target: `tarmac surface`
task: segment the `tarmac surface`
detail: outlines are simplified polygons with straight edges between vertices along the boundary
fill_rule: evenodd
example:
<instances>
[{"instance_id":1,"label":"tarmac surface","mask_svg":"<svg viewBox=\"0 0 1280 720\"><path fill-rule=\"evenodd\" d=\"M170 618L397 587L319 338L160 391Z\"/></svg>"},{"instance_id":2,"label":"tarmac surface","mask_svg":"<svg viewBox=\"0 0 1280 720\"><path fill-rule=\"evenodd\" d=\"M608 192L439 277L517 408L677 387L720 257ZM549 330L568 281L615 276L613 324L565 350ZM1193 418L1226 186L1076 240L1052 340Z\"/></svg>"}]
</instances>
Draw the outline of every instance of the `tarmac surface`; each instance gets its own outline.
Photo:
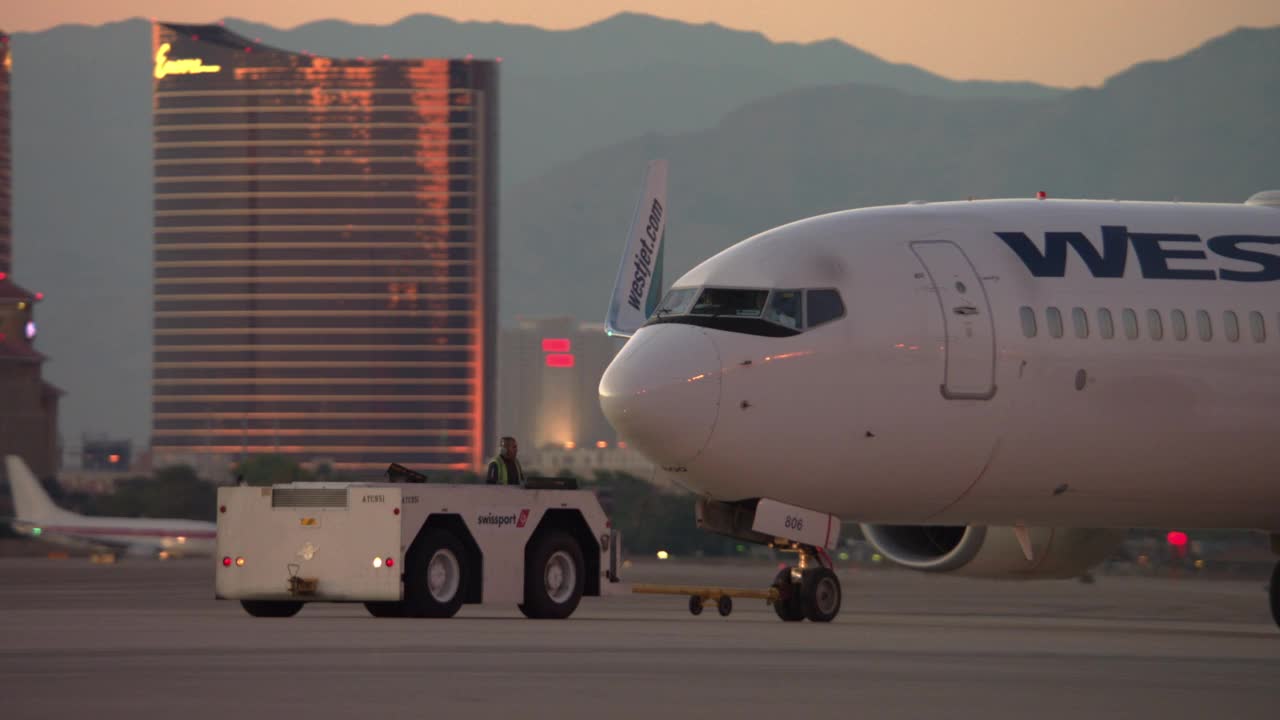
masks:
<instances>
[{"instance_id":1,"label":"tarmac surface","mask_svg":"<svg viewBox=\"0 0 1280 720\"><path fill-rule=\"evenodd\" d=\"M645 718L688 717L745 718L1213 718L1280 718L1280 632L1269 619L1263 583L1102 577L1093 586L1074 582L988 582L887 571L843 571L844 608L833 624L781 623L763 602L740 600L728 619L711 609L694 618L682 597L633 596L586 600L568 621L528 621L514 609L470 605L452 620L373 619L358 605L316 605L286 620L250 618L236 604L212 599L213 560L168 562L128 560L114 566L90 565L86 560L0 559L0 717L10 720L33 718ZM763 587L775 570L769 565L654 563L631 567L628 580Z\"/></svg>"}]
</instances>

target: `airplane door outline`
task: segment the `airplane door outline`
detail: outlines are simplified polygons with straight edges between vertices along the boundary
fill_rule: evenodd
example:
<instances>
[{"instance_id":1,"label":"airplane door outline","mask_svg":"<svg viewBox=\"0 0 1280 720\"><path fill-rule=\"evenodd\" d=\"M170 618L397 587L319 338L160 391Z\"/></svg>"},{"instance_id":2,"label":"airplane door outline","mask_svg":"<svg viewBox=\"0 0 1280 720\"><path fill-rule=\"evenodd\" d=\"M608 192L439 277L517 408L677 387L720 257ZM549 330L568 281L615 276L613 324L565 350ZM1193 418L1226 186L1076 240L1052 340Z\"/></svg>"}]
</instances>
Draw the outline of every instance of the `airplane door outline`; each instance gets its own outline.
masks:
<instances>
[{"instance_id":1,"label":"airplane door outline","mask_svg":"<svg viewBox=\"0 0 1280 720\"><path fill-rule=\"evenodd\" d=\"M947 239L910 242L910 247L925 270L936 293L943 322L945 345L943 381L940 387L944 399L990 400L996 393L995 374L996 360L995 329L988 296L980 275L968 257L958 245Z\"/></svg>"}]
</instances>

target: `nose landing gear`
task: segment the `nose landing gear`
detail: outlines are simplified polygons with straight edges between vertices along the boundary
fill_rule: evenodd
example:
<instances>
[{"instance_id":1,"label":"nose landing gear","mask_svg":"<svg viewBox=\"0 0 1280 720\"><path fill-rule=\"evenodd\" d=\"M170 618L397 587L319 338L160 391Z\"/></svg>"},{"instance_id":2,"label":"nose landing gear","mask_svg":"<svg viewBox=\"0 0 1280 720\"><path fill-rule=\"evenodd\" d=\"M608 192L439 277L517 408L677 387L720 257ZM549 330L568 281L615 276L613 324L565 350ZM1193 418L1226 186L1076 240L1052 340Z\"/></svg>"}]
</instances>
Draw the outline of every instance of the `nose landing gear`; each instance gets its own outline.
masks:
<instances>
[{"instance_id":1,"label":"nose landing gear","mask_svg":"<svg viewBox=\"0 0 1280 720\"><path fill-rule=\"evenodd\" d=\"M776 593L776 599L772 602L776 615L785 622L798 622L805 619L815 622L831 622L839 612L842 600L842 588L829 560L824 552L811 546L796 545L792 549L800 555L798 565L780 570L774 579L772 586Z\"/></svg>"}]
</instances>

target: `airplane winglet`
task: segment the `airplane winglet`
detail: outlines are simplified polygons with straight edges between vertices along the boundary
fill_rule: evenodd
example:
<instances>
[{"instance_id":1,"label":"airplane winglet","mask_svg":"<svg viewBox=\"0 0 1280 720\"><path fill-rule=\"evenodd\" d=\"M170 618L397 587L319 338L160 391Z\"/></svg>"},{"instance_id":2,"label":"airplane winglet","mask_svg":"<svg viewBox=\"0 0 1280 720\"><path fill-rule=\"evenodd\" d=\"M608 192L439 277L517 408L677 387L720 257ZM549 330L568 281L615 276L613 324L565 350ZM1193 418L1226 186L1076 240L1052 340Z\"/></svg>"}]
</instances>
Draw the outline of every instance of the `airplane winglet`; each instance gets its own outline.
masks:
<instances>
[{"instance_id":1,"label":"airplane winglet","mask_svg":"<svg viewBox=\"0 0 1280 720\"><path fill-rule=\"evenodd\" d=\"M648 164L643 185L643 193L637 205L628 234L605 325L606 333L612 336L630 337L652 314L661 298L664 238L667 214L667 160L654 160Z\"/></svg>"}]
</instances>

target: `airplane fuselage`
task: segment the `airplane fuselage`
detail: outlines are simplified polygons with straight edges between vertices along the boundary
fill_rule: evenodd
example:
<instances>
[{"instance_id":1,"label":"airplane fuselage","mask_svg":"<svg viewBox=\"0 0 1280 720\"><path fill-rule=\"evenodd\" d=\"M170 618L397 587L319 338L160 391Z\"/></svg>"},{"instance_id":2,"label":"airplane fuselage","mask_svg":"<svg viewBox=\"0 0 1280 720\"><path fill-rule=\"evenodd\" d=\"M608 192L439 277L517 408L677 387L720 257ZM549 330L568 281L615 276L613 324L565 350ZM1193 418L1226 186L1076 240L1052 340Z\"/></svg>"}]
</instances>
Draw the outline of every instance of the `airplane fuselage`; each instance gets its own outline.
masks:
<instances>
[{"instance_id":1,"label":"airplane fuselage","mask_svg":"<svg viewBox=\"0 0 1280 720\"><path fill-rule=\"evenodd\" d=\"M157 555L162 552L175 557L212 555L216 547L216 528L213 524L199 521L102 518L86 516L74 516L63 519L51 519L46 521L16 520L11 523L17 533L68 547L98 549L120 549L129 554Z\"/></svg>"},{"instance_id":2,"label":"airplane fuselage","mask_svg":"<svg viewBox=\"0 0 1280 720\"><path fill-rule=\"evenodd\" d=\"M677 313L652 319L629 341L600 382L602 406L621 434L681 484L715 499L728 501L766 497L868 523L1030 525L1061 527L1223 527L1280 530L1280 274L1280 208L1247 205L1033 200L924 204L849 211L802 220L748 239L701 263L672 288L838 291L844 316L807 329L774 331L754 319Z\"/></svg>"}]
</instances>

